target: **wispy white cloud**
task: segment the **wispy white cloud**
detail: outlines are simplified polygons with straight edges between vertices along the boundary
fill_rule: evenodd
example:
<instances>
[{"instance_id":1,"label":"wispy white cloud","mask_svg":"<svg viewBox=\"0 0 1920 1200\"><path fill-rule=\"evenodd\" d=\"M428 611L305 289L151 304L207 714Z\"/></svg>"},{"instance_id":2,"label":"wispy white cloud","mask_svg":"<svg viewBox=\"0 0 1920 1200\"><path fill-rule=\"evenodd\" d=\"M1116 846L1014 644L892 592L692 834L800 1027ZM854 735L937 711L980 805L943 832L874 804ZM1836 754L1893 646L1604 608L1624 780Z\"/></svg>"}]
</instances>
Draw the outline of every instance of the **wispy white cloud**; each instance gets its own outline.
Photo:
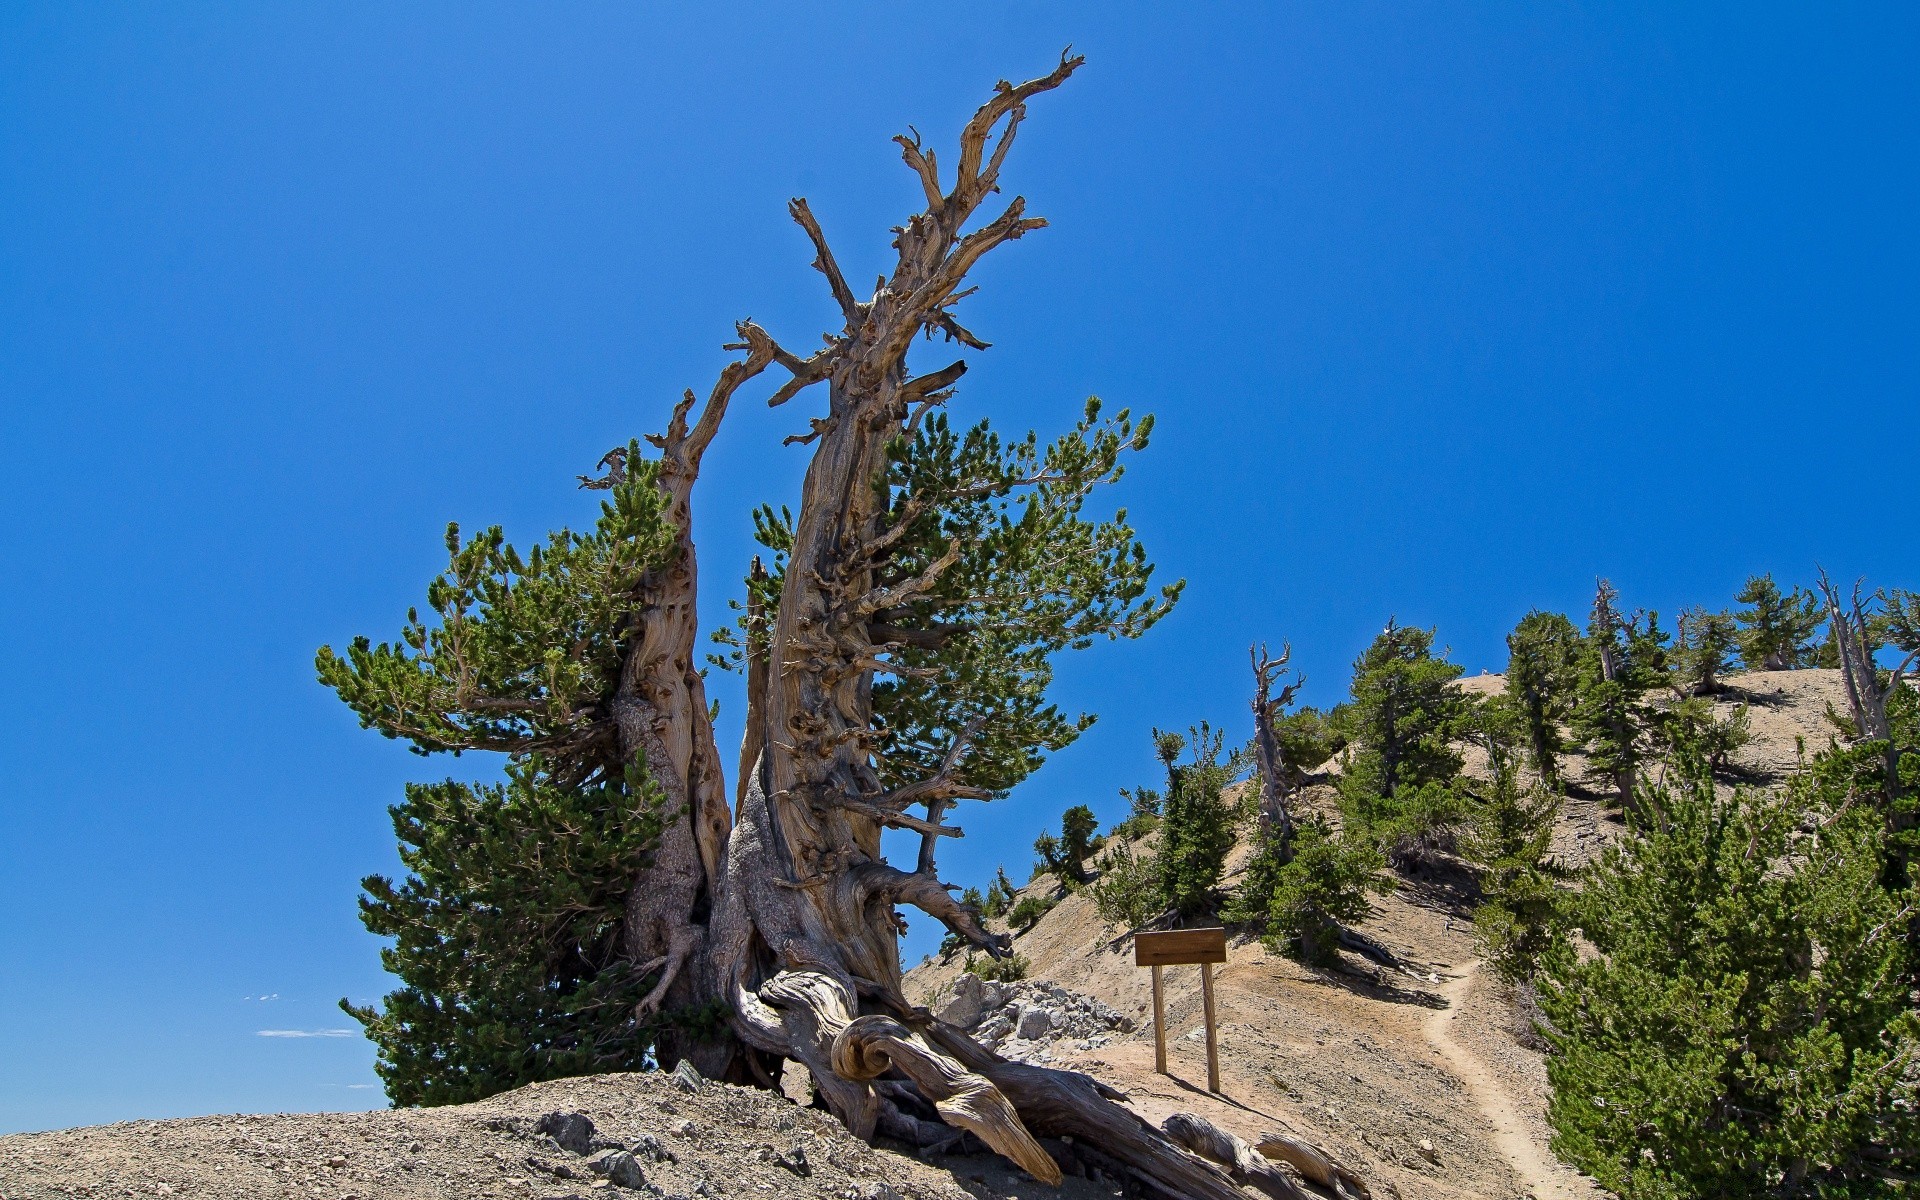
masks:
<instances>
[{"instance_id":1,"label":"wispy white cloud","mask_svg":"<svg viewBox=\"0 0 1920 1200\"><path fill-rule=\"evenodd\" d=\"M243 1001L277 1001L282 998L280 994L276 992L267 994L243 996Z\"/></svg>"},{"instance_id":2,"label":"wispy white cloud","mask_svg":"<svg viewBox=\"0 0 1920 1200\"><path fill-rule=\"evenodd\" d=\"M354 1036L356 1031L348 1029L318 1029L316 1030L258 1030L256 1036L279 1038L316 1038L349 1037Z\"/></svg>"},{"instance_id":3,"label":"wispy white cloud","mask_svg":"<svg viewBox=\"0 0 1920 1200\"><path fill-rule=\"evenodd\" d=\"M381 1085L370 1083L354 1083L345 1085L347 1088L356 1090L377 1088Z\"/></svg>"}]
</instances>

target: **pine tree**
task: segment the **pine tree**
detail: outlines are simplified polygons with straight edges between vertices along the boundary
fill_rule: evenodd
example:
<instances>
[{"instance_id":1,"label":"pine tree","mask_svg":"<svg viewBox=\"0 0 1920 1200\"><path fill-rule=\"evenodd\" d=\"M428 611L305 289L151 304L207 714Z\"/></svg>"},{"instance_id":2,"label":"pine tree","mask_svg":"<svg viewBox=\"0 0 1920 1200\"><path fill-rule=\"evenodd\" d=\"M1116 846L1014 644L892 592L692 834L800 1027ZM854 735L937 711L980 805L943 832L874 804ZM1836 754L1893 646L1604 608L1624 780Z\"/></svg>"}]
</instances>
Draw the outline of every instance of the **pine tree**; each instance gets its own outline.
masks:
<instances>
[{"instance_id":1,"label":"pine tree","mask_svg":"<svg viewBox=\"0 0 1920 1200\"><path fill-rule=\"evenodd\" d=\"M1193 730L1189 762L1177 761L1189 742L1176 733L1154 730L1156 750L1168 774L1160 842L1156 860L1166 902L1184 917L1210 911L1216 904L1226 858L1233 845L1236 813L1223 794L1239 771L1238 758L1223 754L1223 737L1204 722Z\"/></svg>"},{"instance_id":2,"label":"pine tree","mask_svg":"<svg viewBox=\"0 0 1920 1200\"><path fill-rule=\"evenodd\" d=\"M1164 912L1167 906L1158 864L1152 856L1136 853L1126 840L1115 838L1101 856L1099 878L1087 888L1102 919L1129 929L1138 928Z\"/></svg>"},{"instance_id":3,"label":"pine tree","mask_svg":"<svg viewBox=\"0 0 1920 1200\"><path fill-rule=\"evenodd\" d=\"M1568 748L1561 728L1571 717L1575 699L1580 638L1577 630L1564 614L1535 610L1524 616L1507 639L1509 653L1504 704L1511 706L1520 718L1531 760L1547 787L1557 790L1562 787L1558 757Z\"/></svg>"},{"instance_id":4,"label":"pine tree","mask_svg":"<svg viewBox=\"0 0 1920 1200\"><path fill-rule=\"evenodd\" d=\"M1783 595L1770 574L1750 577L1734 599L1747 607L1733 614L1738 625L1737 640L1741 660L1749 671L1787 670L1813 665L1815 657L1815 634L1824 618L1818 596L1797 587L1788 595Z\"/></svg>"},{"instance_id":5,"label":"pine tree","mask_svg":"<svg viewBox=\"0 0 1920 1200\"><path fill-rule=\"evenodd\" d=\"M1129 839L1141 837L1157 828L1160 824L1162 800L1160 792L1155 789L1142 787L1132 789L1122 788L1118 794L1129 803L1129 816L1114 827L1113 833L1116 837Z\"/></svg>"},{"instance_id":6,"label":"pine tree","mask_svg":"<svg viewBox=\"0 0 1920 1200\"><path fill-rule=\"evenodd\" d=\"M1399 626L1392 621L1355 662L1350 704L1343 711L1343 724L1351 740L1349 761L1339 783L1345 827L1351 834L1372 837L1398 869L1408 869L1424 855L1461 809L1455 786L1464 760L1451 742L1464 730L1475 702L1454 685L1463 669L1432 652L1433 631Z\"/></svg>"},{"instance_id":7,"label":"pine tree","mask_svg":"<svg viewBox=\"0 0 1920 1200\"><path fill-rule=\"evenodd\" d=\"M1672 682L1676 691L1689 696L1709 695L1722 690L1722 675L1730 669L1736 657L1739 635L1734 617L1724 611L1712 611L1696 606L1682 612L1677 622L1675 638L1671 654Z\"/></svg>"},{"instance_id":8,"label":"pine tree","mask_svg":"<svg viewBox=\"0 0 1920 1200\"><path fill-rule=\"evenodd\" d=\"M1605 578L1597 582L1595 602L1580 657L1578 691L1572 723L1573 734L1586 751L1592 766L1612 778L1620 806L1629 809L1633 802L1640 763L1645 754L1654 712L1649 696L1666 680L1665 634L1659 630L1657 614L1641 613L1623 617L1616 608L1618 593Z\"/></svg>"},{"instance_id":9,"label":"pine tree","mask_svg":"<svg viewBox=\"0 0 1920 1200\"><path fill-rule=\"evenodd\" d=\"M1530 976L1537 960L1550 943L1557 906L1556 870L1549 853L1561 797L1543 784L1522 788L1512 753L1497 741L1489 743L1489 781L1478 788L1461 845L1462 855L1478 869L1482 898L1474 916L1475 935L1482 953L1504 979L1515 983Z\"/></svg>"},{"instance_id":10,"label":"pine tree","mask_svg":"<svg viewBox=\"0 0 1920 1200\"><path fill-rule=\"evenodd\" d=\"M1089 881L1084 864L1093 852L1092 839L1098 828L1097 818L1087 805L1071 806L1063 815L1060 837L1044 833L1033 844L1041 859L1037 869L1049 872L1071 889Z\"/></svg>"},{"instance_id":11,"label":"pine tree","mask_svg":"<svg viewBox=\"0 0 1920 1200\"><path fill-rule=\"evenodd\" d=\"M535 1081L570 1075L641 1069L652 1048L658 1021L634 1022L632 1013L651 986L625 955L626 899L633 875L648 863L661 829L662 797L640 763L619 776L585 785L558 785L540 758L513 763L503 784L478 786L452 781L407 786L405 801L390 811L409 877L400 884L381 876L366 877L360 913L369 931L395 941L381 953L383 965L403 982L378 1008L340 1003L362 1025L378 1050L376 1069L396 1106L465 1103ZM683 1012L669 1018L689 1024L711 1023L711 1015Z\"/></svg>"},{"instance_id":12,"label":"pine tree","mask_svg":"<svg viewBox=\"0 0 1920 1200\"><path fill-rule=\"evenodd\" d=\"M1668 772L1669 785L1647 787L1641 806L1653 817L1587 869L1567 908L1588 949L1559 941L1542 959L1538 985L1548 1040L1554 1151L1627 1200L1800 1196L1875 1197L1910 1195L1920 1162L1920 1011L1912 1006L1913 947L1901 932L1920 900L1911 884L1886 887L1885 825L1856 801L1845 772L1809 771L1784 792L1717 795L1710 773L1697 758Z\"/></svg>"},{"instance_id":13,"label":"pine tree","mask_svg":"<svg viewBox=\"0 0 1920 1200\"><path fill-rule=\"evenodd\" d=\"M981 910L984 915L990 918L998 918L1004 916L1014 902L1017 890L1006 875L1003 866L997 866L994 879L986 892L985 901Z\"/></svg>"},{"instance_id":14,"label":"pine tree","mask_svg":"<svg viewBox=\"0 0 1920 1200\"><path fill-rule=\"evenodd\" d=\"M1390 891L1393 885L1378 874L1386 862L1372 839L1335 834L1319 814L1309 814L1297 823L1291 859L1274 870L1274 887L1268 900L1265 927L1268 944L1311 965L1330 965L1337 961L1343 927L1364 919L1371 913L1370 893Z\"/></svg>"}]
</instances>

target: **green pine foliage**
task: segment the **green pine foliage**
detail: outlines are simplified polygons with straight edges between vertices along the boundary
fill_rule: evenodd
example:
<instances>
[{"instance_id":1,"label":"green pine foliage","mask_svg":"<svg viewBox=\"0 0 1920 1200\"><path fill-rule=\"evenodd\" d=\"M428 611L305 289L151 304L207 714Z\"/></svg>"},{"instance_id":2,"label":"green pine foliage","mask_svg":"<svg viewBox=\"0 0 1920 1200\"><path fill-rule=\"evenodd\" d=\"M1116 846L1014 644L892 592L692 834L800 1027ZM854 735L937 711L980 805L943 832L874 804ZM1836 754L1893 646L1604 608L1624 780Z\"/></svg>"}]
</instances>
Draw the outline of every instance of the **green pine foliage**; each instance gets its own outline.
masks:
<instances>
[{"instance_id":1,"label":"green pine foliage","mask_svg":"<svg viewBox=\"0 0 1920 1200\"><path fill-rule=\"evenodd\" d=\"M1373 838L1396 867L1406 870L1444 842L1446 829L1461 813L1457 783L1463 760L1452 742L1467 731L1475 706L1473 699L1454 685L1463 669L1432 652L1433 631L1389 624L1355 662L1349 702L1342 710L1342 722L1350 740L1348 764L1338 783L1345 828L1355 835Z\"/></svg>"},{"instance_id":2,"label":"green pine foliage","mask_svg":"<svg viewBox=\"0 0 1920 1200\"><path fill-rule=\"evenodd\" d=\"M1063 815L1061 832L1058 837L1044 833L1034 842L1034 849L1041 858L1036 870L1050 872L1071 890L1090 880L1084 865L1093 852L1092 840L1098 828L1098 820L1087 805L1071 806Z\"/></svg>"},{"instance_id":3,"label":"green pine foliage","mask_svg":"<svg viewBox=\"0 0 1920 1200\"><path fill-rule=\"evenodd\" d=\"M990 918L998 918L1004 916L1013 905L1017 890L1006 875L1003 866L996 867L996 874L987 891L982 909L983 914Z\"/></svg>"},{"instance_id":4,"label":"green pine foliage","mask_svg":"<svg viewBox=\"0 0 1920 1200\"><path fill-rule=\"evenodd\" d=\"M601 706L615 689L631 624L630 595L644 573L666 563L675 534L656 483L657 465L629 445L622 477L609 489L591 533L561 529L523 555L496 526L463 541L457 524L447 526L448 569L428 585L428 603L437 619L430 625L411 609L398 642L376 644L356 637L344 655L324 646L315 660L319 678L356 712L362 723L423 753L485 749L523 752L533 747L567 752L564 774L620 776L625 768ZM482 708L468 703L477 694L493 701Z\"/></svg>"},{"instance_id":5,"label":"green pine foliage","mask_svg":"<svg viewBox=\"0 0 1920 1200\"><path fill-rule=\"evenodd\" d=\"M907 643L888 646L888 658L903 669L875 679L871 697L879 740L875 763L882 785L891 788L936 774L957 730L972 729L956 780L1004 794L1037 769L1049 754L1070 744L1094 722L1091 714L1066 715L1047 699L1057 652L1089 647L1097 639L1137 638L1173 608L1184 583L1152 588L1153 569L1123 510L1103 522L1082 516L1096 488L1120 480L1126 454L1146 449L1153 422L1149 415L1135 424L1126 409L1104 419L1098 398L1090 398L1076 428L1044 447L1033 434L1006 442L983 421L960 434L939 410L928 415L912 437L896 440L882 480L888 522L908 525L887 560L889 576L911 579L956 548L959 556L928 595L875 616L883 624L916 632ZM776 598L792 538L792 514L763 507L756 517L756 536L772 555L773 571L753 586ZM714 639L732 648L714 661L738 670L743 649L760 636L742 606L741 629L716 631Z\"/></svg>"},{"instance_id":6,"label":"green pine foliage","mask_svg":"<svg viewBox=\"0 0 1920 1200\"><path fill-rule=\"evenodd\" d=\"M1167 906L1159 868L1153 856L1136 853L1129 842L1116 838L1110 842L1099 862L1100 877L1087 888L1103 921L1132 929L1140 927L1163 913Z\"/></svg>"},{"instance_id":7,"label":"green pine foliage","mask_svg":"<svg viewBox=\"0 0 1920 1200\"><path fill-rule=\"evenodd\" d=\"M1022 896L1008 911L1007 920L1010 927L1016 934L1023 934L1031 930L1055 905L1057 901L1054 897L1042 897L1034 895Z\"/></svg>"},{"instance_id":8,"label":"green pine foliage","mask_svg":"<svg viewBox=\"0 0 1920 1200\"><path fill-rule=\"evenodd\" d=\"M1212 911L1218 902L1225 861L1233 845L1238 814L1224 792L1244 768L1239 754L1225 755L1222 736L1204 723L1191 730L1192 742L1176 733L1154 730L1156 750L1168 775L1157 861L1165 903L1184 917ZM1187 763L1178 761L1183 750L1190 754Z\"/></svg>"},{"instance_id":9,"label":"green pine foliage","mask_svg":"<svg viewBox=\"0 0 1920 1200\"><path fill-rule=\"evenodd\" d=\"M1673 689L1686 696L1710 695L1723 689L1722 677L1732 668L1738 653L1738 631L1735 618L1725 611L1710 611L1698 605L1682 612L1676 625L1677 630L1670 656Z\"/></svg>"},{"instance_id":10,"label":"green pine foliage","mask_svg":"<svg viewBox=\"0 0 1920 1200\"><path fill-rule=\"evenodd\" d=\"M1380 874L1386 861L1372 838L1336 834L1319 814L1312 814L1297 823L1290 861L1272 870L1274 884L1267 906L1264 937L1269 946L1311 965L1332 965L1338 961L1338 948L1343 927L1365 919L1371 911L1370 893L1392 891L1393 883ZM1250 898L1240 902L1243 912L1251 908Z\"/></svg>"},{"instance_id":11,"label":"green pine foliage","mask_svg":"<svg viewBox=\"0 0 1920 1200\"><path fill-rule=\"evenodd\" d=\"M1018 954L1011 954L1001 958L982 956L969 952L963 967L966 972L984 980L1000 982L1014 982L1027 978L1031 969L1030 959Z\"/></svg>"},{"instance_id":12,"label":"green pine foliage","mask_svg":"<svg viewBox=\"0 0 1920 1200\"><path fill-rule=\"evenodd\" d=\"M360 916L371 931L394 940L382 960L402 984L377 1007L344 1005L378 1047L378 1069L396 1105L468 1101L535 1080L641 1064L656 1029L631 1023L635 1003L645 994L622 952L624 901L661 829L658 796L642 765L624 761L603 703L615 688L631 623L628 597L644 573L667 563L674 532L664 515L655 466L630 445L590 532L557 531L523 555L494 527L463 541L456 526L447 528L448 569L427 587L431 621L412 611L394 644L356 638L342 654L324 647L317 656L318 675L371 727L422 752L508 751L505 783L492 786L445 783L413 786L392 813L407 879L367 878ZM711 1014L676 1013L661 1017L690 1027L712 1025Z\"/></svg>"},{"instance_id":13,"label":"green pine foliage","mask_svg":"<svg viewBox=\"0 0 1920 1200\"><path fill-rule=\"evenodd\" d=\"M1528 978L1552 939L1558 896L1556 880L1560 873L1551 859L1550 848L1561 797L1542 783L1524 788L1511 752L1496 743L1490 747L1490 778L1472 804L1460 852L1478 871L1482 899L1474 915L1475 937L1483 957L1510 983Z\"/></svg>"},{"instance_id":14,"label":"green pine foliage","mask_svg":"<svg viewBox=\"0 0 1920 1200\"><path fill-rule=\"evenodd\" d=\"M1654 715L1651 730L1651 743L1655 752L1669 760L1682 751L1696 754L1703 758L1716 776L1726 776L1734 771L1733 756L1752 740L1750 706L1745 703L1736 704L1721 717L1711 701L1702 696L1689 696L1676 701Z\"/></svg>"},{"instance_id":15,"label":"green pine foliage","mask_svg":"<svg viewBox=\"0 0 1920 1200\"><path fill-rule=\"evenodd\" d=\"M1563 728L1572 715L1575 696L1580 635L1565 614L1535 610L1523 617L1506 639L1509 655L1503 704L1517 713L1531 762L1548 788L1562 788L1559 757L1568 749Z\"/></svg>"},{"instance_id":16,"label":"green pine foliage","mask_svg":"<svg viewBox=\"0 0 1920 1200\"><path fill-rule=\"evenodd\" d=\"M1132 789L1120 789L1120 796L1129 802L1129 816L1115 826L1112 831L1114 838L1135 839L1142 837L1158 828L1161 820L1162 797L1158 790L1144 787Z\"/></svg>"},{"instance_id":17,"label":"green pine foliage","mask_svg":"<svg viewBox=\"0 0 1920 1200\"><path fill-rule=\"evenodd\" d=\"M1560 941L1542 958L1537 991L1547 1025L1555 1151L1626 1200L1713 1200L1785 1196L1882 1197L1913 1195L1920 1162L1920 1012L1914 1008L1915 965L1909 932L1918 897L1909 882L1888 886L1886 825L1872 806L1859 803L1852 774L1873 758L1844 752L1778 793L1716 793L1711 774L1697 757L1668 771L1668 785L1648 787L1641 806L1650 818L1585 872L1567 910L1582 942Z\"/></svg>"},{"instance_id":18,"label":"green pine foliage","mask_svg":"<svg viewBox=\"0 0 1920 1200\"><path fill-rule=\"evenodd\" d=\"M655 1027L634 1024L632 1012L651 984L633 972L621 945L625 901L634 877L644 868L661 829L661 797L640 763L613 779L585 786L557 785L545 775L545 762L536 756L510 765L506 783L482 787L456 782L411 785L391 815L409 877L399 884L378 875L365 878L360 914L369 930L394 942L382 952L383 965L403 982L378 1008L341 1003L378 1047L377 1071L395 1105L436 1105L472 1101L538 1080L605 1071L638 1070L646 1063Z\"/></svg>"},{"instance_id":19,"label":"green pine foliage","mask_svg":"<svg viewBox=\"0 0 1920 1200\"><path fill-rule=\"evenodd\" d=\"M1598 589L1586 637L1582 640L1576 701L1570 727L1576 741L1586 750L1592 767L1613 779L1620 805L1629 807L1634 800L1637 772L1646 752L1655 714L1652 696L1666 684L1668 666L1666 652L1667 639L1655 613L1620 614L1615 606L1618 593L1603 579Z\"/></svg>"},{"instance_id":20,"label":"green pine foliage","mask_svg":"<svg viewBox=\"0 0 1920 1200\"><path fill-rule=\"evenodd\" d=\"M1789 594L1783 594L1770 574L1750 577L1734 599L1745 607L1734 614L1737 627L1736 638L1741 661L1749 671L1789 670L1816 664L1816 634L1825 619L1818 596L1797 587Z\"/></svg>"}]
</instances>

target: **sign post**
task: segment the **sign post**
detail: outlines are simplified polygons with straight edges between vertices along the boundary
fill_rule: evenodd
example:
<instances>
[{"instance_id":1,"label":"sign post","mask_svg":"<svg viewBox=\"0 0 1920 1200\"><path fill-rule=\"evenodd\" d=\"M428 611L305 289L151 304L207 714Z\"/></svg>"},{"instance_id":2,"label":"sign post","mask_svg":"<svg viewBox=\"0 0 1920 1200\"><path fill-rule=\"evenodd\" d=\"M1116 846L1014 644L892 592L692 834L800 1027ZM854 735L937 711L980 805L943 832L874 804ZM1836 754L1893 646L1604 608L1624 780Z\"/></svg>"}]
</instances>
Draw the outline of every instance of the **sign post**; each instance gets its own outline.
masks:
<instances>
[{"instance_id":1,"label":"sign post","mask_svg":"<svg viewBox=\"0 0 1920 1200\"><path fill-rule=\"evenodd\" d=\"M1208 928L1142 933L1135 936L1135 965L1151 967L1156 1047L1156 1072L1168 1075L1162 973L1163 966L1196 964L1202 966L1202 992L1208 1068L1208 1090L1215 1093L1220 1092L1212 971L1211 964L1227 961L1224 928Z\"/></svg>"}]
</instances>

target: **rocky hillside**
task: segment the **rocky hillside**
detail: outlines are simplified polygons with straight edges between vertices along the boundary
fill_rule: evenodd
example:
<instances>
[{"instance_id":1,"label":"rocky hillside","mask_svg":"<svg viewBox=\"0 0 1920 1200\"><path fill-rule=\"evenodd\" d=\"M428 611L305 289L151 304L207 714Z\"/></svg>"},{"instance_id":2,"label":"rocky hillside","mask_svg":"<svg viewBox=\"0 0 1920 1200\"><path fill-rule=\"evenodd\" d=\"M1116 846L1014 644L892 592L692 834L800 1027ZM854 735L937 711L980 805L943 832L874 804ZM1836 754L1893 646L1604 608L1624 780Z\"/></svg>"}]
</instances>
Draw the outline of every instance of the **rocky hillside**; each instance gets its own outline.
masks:
<instances>
[{"instance_id":1,"label":"rocky hillside","mask_svg":"<svg viewBox=\"0 0 1920 1200\"><path fill-rule=\"evenodd\" d=\"M1086 894L1068 895L1014 944L1035 980L1108 1007L1135 1027L1098 1041L1070 1035L1014 1048L1097 1075L1131 1093L1135 1106L1156 1123L1173 1111L1191 1110L1246 1138L1277 1126L1324 1146L1404 1197L1555 1198L1599 1196L1592 1183L1557 1162L1547 1149L1545 1068L1514 997L1478 968L1470 937L1472 880L1464 870L1441 870L1425 878L1402 879L1361 930L1404 962L1398 970L1349 954L1340 970L1311 970L1243 939L1216 973L1224 1096L1207 1096L1198 968L1168 968L1171 1078L1154 1074L1148 971L1133 967L1130 938L1102 921ZM1757 786L1779 781L1797 762L1797 738L1816 750L1830 736L1826 705L1845 710L1837 671L1805 670L1739 675L1715 705L1723 712L1745 702L1754 737L1735 763ZM1584 862L1623 830L1599 798L1577 792L1563 807L1554 852L1569 865ZM974 985L960 984L961 958L926 963L909 975L909 995L939 1010L973 1006ZM1017 1029L1050 1021L1043 1000L1014 997L999 1020ZM1504 678L1485 674L1460 685L1481 694L1500 691ZM1574 755L1569 777L1604 790ZM1331 808L1331 788L1312 788L1308 803ZM1229 887L1249 852L1243 844L1229 861ZM1043 875L1025 890L1050 896L1058 889Z\"/></svg>"},{"instance_id":2,"label":"rocky hillside","mask_svg":"<svg viewBox=\"0 0 1920 1200\"><path fill-rule=\"evenodd\" d=\"M1147 972L1135 968L1124 932L1103 924L1085 895L1068 896L1016 943L1033 976L1014 985L962 981L959 959L929 963L909 975L909 990L1011 1057L1076 1067L1122 1089L1155 1125L1174 1112L1193 1111L1248 1139L1275 1128L1321 1144L1367 1174L1376 1197L1584 1197L1599 1193L1545 1151L1543 1068L1510 997L1478 971L1467 930L1471 880L1461 871L1402 881L1363 929L1403 961L1399 970L1351 957L1339 971L1312 971L1243 941L1217 973L1224 1095L1206 1094L1197 968L1168 970L1172 1078L1154 1074ZM114 1125L0 1138L0 1200L71 1197L173 1196L228 1200L547 1200L626 1195L674 1198L765 1197L775 1200L1086 1200L1127 1194L1063 1142L1046 1143L1070 1175L1061 1189L1046 1188L989 1155L919 1158L863 1145L826 1114L780 1095L671 1075L637 1074L548 1082L467 1106L349 1114L227 1116ZM1837 672L1803 671L1739 676L1724 703L1748 702L1755 739L1738 761L1758 783L1777 779L1795 763L1797 737L1824 744L1826 704L1841 704ZM1582 861L1620 830L1596 800L1576 797L1565 806L1555 848L1567 861ZM1504 681L1484 675L1462 686L1495 691ZM790 1091L804 1099L804 1079L789 1079Z\"/></svg>"}]
</instances>

